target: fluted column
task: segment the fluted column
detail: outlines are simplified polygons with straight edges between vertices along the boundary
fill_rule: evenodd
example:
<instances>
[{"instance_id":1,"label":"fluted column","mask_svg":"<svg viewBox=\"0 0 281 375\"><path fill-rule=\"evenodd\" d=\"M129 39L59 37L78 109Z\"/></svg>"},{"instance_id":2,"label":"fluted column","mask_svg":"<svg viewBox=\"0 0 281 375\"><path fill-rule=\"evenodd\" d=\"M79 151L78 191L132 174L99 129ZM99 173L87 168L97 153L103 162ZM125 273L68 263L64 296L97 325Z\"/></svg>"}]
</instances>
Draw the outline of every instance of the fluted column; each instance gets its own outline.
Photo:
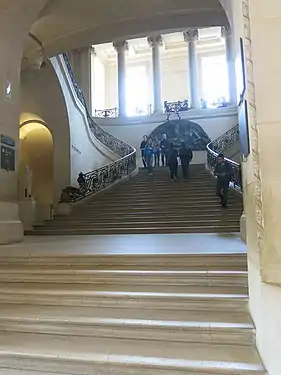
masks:
<instances>
[{"instance_id":1,"label":"fluted column","mask_svg":"<svg viewBox=\"0 0 281 375\"><path fill-rule=\"evenodd\" d=\"M152 49L152 57L153 79L153 87L154 107L154 111L155 113L162 112L163 110L162 99L162 95L161 72L160 49L161 46L163 46L163 41L161 35L156 35L154 36L149 36L147 39L149 45Z\"/></svg>"},{"instance_id":2,"label":"fluted column","mask_svg":"<svg viewBox=\"0 0 281 375\"><path fill-rule=\"evenodd\" d=\"M190 29L184 32L184 39L188 45L189 65L190 86L191 104L192 108L197 109L201 109L201 102L199 92L198 69L197 47L197 43L199 39L199 33L198 29Z\"/></svg>"},{"instance_id":3,"label":"fluted column","mask_svg":"<svg viewBox=\"0 0 281 375\"><path fill-rule=\"evenodd\" d=\"M236 80L235 61L235 49L234 40L231 28L230 26L223 26L221 29L221 34L224 39L225 39L226 51L226 58L228 70L229 92L229 102L234 105L237 105L237 84Z\"/></svg>"},{"instance_id":4,"label":"fluted column","mask_svg":"<svg viewBox=\"0 0 281 375\"><path fill-rule=\"evenodd\" d=\"M113 43L114 47L117 52L118 68L118 96L119 116L121 117L125 117L126 115L126 67L125 54L128 49L128 42L124 40L120 40L122 41L117 41Z\"/></svg>"}]
</instances>

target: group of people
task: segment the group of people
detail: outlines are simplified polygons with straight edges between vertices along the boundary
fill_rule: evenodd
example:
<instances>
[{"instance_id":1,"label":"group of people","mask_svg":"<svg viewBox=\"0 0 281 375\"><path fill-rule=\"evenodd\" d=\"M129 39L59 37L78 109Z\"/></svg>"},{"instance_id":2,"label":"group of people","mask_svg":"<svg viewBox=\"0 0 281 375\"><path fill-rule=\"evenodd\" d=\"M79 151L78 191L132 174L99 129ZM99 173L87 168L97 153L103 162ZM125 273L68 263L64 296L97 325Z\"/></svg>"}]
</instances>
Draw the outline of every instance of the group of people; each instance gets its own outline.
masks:
<instances>
[{"instance_id":1,"label":"group of people","mask_svg":"<svg viewBox=\"0 0 281 375\"><path fill-rule=\"evenodd\" d=\"M178 158L181 162L182 172L183 177L187 179L188 175L189 165L193 158L193 153L189 145L187 145L183 140L179 149L176 148L173 142L169 142L166 134L163 134L161 142L155 141L145 135L140 146L141 154L144 167L148 170L149 175L152 176L154 167L160 167L160 158L163 166L168 166L170 170L170 176L173 181L178 180ZM219 153L217 160L217 163L214 170L214 173L217 178L216 193L220 200L220 202L223 208L227 207L229 185L232 178L233 172L231 164L225 159L223 154Z\"/></svg>"},{"instance_id":2,"label":"group of people","mask_svg":"<svg viewBox=\"0 0 281 375\"><path fill-rule=\"evenodd\" d=\"M169 142L166 134L163 134L161 142L154 141L146 136L144 136L140 146L141 154L144 167L148 170L149 175L152 176L154 167L160 167L160 159L163 167L168 166L170 170L170 175L172 180L178 180L178 158L180 159L182 168L182 173L184 178L188 178L188 171L190 163L193 158L193 153L190 147L183 140L179 149L176 148L173 142Z\"/></svg>"}]
</instances>

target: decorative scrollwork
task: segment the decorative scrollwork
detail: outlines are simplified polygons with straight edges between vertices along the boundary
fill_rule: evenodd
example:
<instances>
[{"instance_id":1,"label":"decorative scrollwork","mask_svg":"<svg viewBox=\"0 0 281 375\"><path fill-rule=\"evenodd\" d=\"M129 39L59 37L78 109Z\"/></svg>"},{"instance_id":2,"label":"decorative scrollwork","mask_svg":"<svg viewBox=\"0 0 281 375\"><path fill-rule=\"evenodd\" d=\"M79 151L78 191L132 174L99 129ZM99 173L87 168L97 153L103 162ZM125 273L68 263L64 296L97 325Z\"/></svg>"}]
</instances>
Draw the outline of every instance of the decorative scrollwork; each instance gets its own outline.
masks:
<instances>
[{"instance_id":1,"label":"decorative scrollwork","mask_svg":"<svg viewBox=\"0 0 281 375\"><path fill-rule=\"evenodd\" d=\"M209 143L207 146L207 163L209 168L213 171L215 167L217 162L217 158L220 153L225 151L239 140L239 125L237 125L222 135L214 141ZM242 176L241 165L230 159L226 159L231 165L233 169L232 182L234 186L242 190Z\"/></svg>"},{"instance_id":2,"label":"decorative scrollwork","mask_svg":"<svg viewBox=\"0 0 281 375\"><path fill-rule=\"evenodd\" d=\"M110 109L99 110L95 110L95 117L108 118L117 118L118 116L118 108L108 108Z\"/></svg>"},{"instance_id":3,"label":"decorative scrollwork","mask_svg":"<svg viewBox=\"0 0 281 375\"><path fill-rule=\"evenodd\" d=\"M223 152L239 141L239 125L236 125L218 138L210 144L213 150L219 152Z\"/></svg>"},{"instance_id":4,"label":"decorative scrollwork","mask_svg":"<svg viewBox=\"0 0 281 375\"><path fill-rule=\"evenodd\" d=\"M67 192L71 202L75 202L102 189L107 187L115 182L128 175L136 169L136 151L133 147L112 135L106 131L95 122L89 112L84 97L83 93L80 87L77 83L67 54L63 53L63 58L76 93L79 100L86 110L89 128L91 132L95 137L97 139L121 158L108 165L91 172L84 174L85 183L78 188L68 187L62 192L65 200Z\"/></svg>"}]
</instances>

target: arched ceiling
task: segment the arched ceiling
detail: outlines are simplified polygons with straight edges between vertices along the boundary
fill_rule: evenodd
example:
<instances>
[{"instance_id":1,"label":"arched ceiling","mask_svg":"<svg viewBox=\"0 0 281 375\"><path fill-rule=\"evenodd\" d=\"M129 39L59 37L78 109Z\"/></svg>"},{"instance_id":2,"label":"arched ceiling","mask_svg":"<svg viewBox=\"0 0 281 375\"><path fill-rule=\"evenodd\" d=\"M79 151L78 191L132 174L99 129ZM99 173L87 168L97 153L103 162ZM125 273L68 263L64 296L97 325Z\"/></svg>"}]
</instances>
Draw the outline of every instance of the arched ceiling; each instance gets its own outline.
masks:
<instances>
[{"instance_id":1,"label":"arched ceiling","mask_svg":"<svg viewBox=\"0 0 281 375\"><path fill-rule=\"evenodd\" d=\"M161 31L176 31L194 27L207 27L218 26L227 24L227 18L219 0L100 0L50 0L31 29L32 33L43 42L45 53L49 56L83 46L108 42L122 38L130 38L146 36L150 33ZM33 48L31 44L27 45L28 49Z\"/></svg>"}]
</instances>

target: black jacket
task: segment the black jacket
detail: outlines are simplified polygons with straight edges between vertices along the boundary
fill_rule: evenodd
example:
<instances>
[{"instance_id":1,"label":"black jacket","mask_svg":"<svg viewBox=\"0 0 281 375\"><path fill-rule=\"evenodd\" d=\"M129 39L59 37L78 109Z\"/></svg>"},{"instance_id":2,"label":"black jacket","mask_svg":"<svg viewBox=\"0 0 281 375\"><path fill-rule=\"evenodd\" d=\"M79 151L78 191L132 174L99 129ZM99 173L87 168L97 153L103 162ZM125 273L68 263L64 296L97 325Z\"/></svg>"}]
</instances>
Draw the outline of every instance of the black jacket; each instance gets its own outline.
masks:
<instances>
[{"instance_id":1,"label":"black jacket","mask_svg":"<svg viewBox=\"0 0 281 375\"><path fill-rule=\"evenodd\" d=\"M218 180L223 182L226 181L230 181L232 177L233 173L233 170L231 164L226 161L225 161L221 163L217 163L216 167L215 168L214 173L218 178Z\"/></svg>"},{"instance_id":2,"label":"black jacket","mask_svg":"<svg viewBox=\"0 0 281 375\"><path fill-rule=\"evenodd\" d=\"M169 166L173 165L177 165L178 163L178 153L177 149L173 148L174 149L170 149L168 155L167 165Z\"/></svg>"},{"instance_id":3,"label":"black jacket","mask_svg":"<svg viewBox=\"0 0 281 375\"><path fill-rule=\"evenodd\" d=\"M182 164L185 163L190 163L193 158L193 153L190 147L181 147L179 150L179 156L181 160Z\"/></svg>"},{"instance_id":4,"label":"black jacket","mask_svg":"<svg viewBox=\"0 0 281 375\"><path fill-rule=\"evenodd\" d=\"M168 151L169 147L169 141L167 139L163 139L160 144L161 150L164 151Z\"/></svg>"}]
</instances>

